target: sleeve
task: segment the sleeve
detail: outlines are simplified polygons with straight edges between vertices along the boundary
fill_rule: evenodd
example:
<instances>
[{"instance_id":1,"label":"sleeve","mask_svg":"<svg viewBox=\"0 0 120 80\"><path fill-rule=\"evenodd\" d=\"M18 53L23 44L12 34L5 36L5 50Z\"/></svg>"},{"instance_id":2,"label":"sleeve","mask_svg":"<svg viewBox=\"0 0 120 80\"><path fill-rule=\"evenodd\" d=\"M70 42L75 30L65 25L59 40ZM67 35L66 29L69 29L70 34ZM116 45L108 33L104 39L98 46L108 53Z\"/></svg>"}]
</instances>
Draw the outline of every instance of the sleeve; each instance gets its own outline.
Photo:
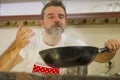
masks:
<instances>
[{"instance_id":1,"label":"sleeve","mask_svg":"<svg viewBox=\"0 0 120 80\"><path fill-rule=\"evenodd\" d=\"M44 31L39 29L35 30L33 29L35 33L35 35L31 38L29 43L25 48L21 49L20 53L19 53L22 58L25 59L25 58L34 56L34 55L37 51L39 48L39 44L37 43L41 43L39 41L40 36L41 38L41 33Z\"/></svg>"},{"instance_id":2,"label":"sleeve","mask_svg":"<svg viewBox=\"0 0 120 80\"><path fill-rule=\"evenodd\" d=\"M35 33L35 35L31 38L29 43L25 48L21 49L21 52L20 50L19 54L23 59L27 58L30 54L32 52L33 52L36 47L36 40L37 34L36 36L37 33L38 32L33 29Z\"/></svg>"},{"instance_id":3,"label":"sleeve","mask_svg":"<svg viewBox=\"0 0 120 80\"><path fill-rule=\"evenodd\" d=\"M20 53L19 53L22 58L24 59L31 55L31 53L34 53L36 49L36 42L34 40L34 38L30 40L30 42L25 48L21 49Z\"/></svg>"},{"instance_id":4,"label":"sleeve","mask_svg":"<svg viewBox=\"0 0 120 80\"><path fill-rule=\"evenodd\" d=\"M19 54L24 60L28 55L28 53L29 49L28 51L28 46L20 50Z\"/></svg>"},{"instance_id":5,"label":"sleeve","mask_svg":"<svg viewBox=\"0 0 120 80\"><path fill-rule=\"evenodd\" d=\"M29 43L26 47L21 49L19 53L19 54L23 59L27 58L29 54L30 54L32 50L34 50L35 45L34 41L34 37L32 38L31 38Z\"/></svg>"}]
</instances>

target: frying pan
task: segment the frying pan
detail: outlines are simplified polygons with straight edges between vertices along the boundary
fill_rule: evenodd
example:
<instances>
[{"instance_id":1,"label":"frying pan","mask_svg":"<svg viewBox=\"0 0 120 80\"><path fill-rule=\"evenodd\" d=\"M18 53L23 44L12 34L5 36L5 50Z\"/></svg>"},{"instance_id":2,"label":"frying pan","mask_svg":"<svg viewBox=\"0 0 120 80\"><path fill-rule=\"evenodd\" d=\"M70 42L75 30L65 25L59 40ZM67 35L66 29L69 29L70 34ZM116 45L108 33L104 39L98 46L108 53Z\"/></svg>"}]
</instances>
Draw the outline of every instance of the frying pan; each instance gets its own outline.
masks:
<instances>
[{"instance_id":1,"label":"frying pan","mask_svg":"<svg viewBox=\"0 0 120 80\"><path fill-rule=\"evenodd\" d=\"M81 65L87 65L92 62L97 54L103 52L108 51L108 48L104 47L106 48L99 48L91 46L70 46L68 47L60 47L52 48L40 51L39 53L44 62L49 66L54 67L61 67L59 68L64 67L71 67Z\"/></svg>"}]
</instances>

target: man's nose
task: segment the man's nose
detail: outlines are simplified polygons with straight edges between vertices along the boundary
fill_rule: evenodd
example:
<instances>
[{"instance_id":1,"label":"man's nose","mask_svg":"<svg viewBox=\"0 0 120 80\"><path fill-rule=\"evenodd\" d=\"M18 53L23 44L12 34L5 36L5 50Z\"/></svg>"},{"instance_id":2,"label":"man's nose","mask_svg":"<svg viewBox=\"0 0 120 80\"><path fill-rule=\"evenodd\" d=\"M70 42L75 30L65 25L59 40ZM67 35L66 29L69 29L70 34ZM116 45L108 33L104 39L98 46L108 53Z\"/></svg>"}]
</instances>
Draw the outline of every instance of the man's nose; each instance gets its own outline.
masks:
<instances>
[{"instance_id":1,"label":"man's nose","mask_svg":"<svg viewBox=\"0 0 120 80\"><path fill-rule=\"evenodd\" d=\"M53 21L58 21L56 22L60 21L59 17L55 17L55 20Z\"/></svg>"}]
</instances>

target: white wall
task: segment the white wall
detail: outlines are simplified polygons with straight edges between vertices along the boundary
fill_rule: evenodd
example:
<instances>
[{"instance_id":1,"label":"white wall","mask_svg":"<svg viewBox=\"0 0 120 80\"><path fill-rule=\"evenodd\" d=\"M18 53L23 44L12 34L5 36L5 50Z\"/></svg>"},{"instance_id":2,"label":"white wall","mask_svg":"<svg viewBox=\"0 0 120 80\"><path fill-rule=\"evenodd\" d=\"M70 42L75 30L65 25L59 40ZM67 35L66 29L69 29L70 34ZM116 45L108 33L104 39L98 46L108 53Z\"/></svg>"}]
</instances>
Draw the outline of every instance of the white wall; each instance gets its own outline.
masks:
<instances>
[{"instance_id":1,"label":"white wall","mask_svg":"<svg viewBox=\"0 0 120 80\"><path fill-rule=\"evenodd\" d=\"M98 48L104 47L104 42L111 38L114 38L120 40L120 29L119 25L77 25L79 26L73 25L69 25L66 30L65 33L71 36L80 38L81 39L87 43L88 45L93 46L100 47ZM2 53L9 45L14 39L16 34L16 28L1 28L0 31L0 53ZM89 65L88 74L91 75L99 75L103 73L105 73L105 72L107 69L107 63L101 63L93 62ZM120 49L117 53L117 54L112 61L113 63L113 67L111 71L110 70L110 74L114 74L115 73L120 72L120 62L119 64L120 58L119 59L120 55ZM15 68L17 70L15 71L20 71L23 65ZM35 30L39 29L40 28L35 28Z\"/></svg>"},{"instance_id":2,"label":"white wall","mask_svg":"<svg viewBox=\"0 0 120 80\"><path fill-rule=\"evenodd\" d=\"M0 15L25 15L36 14L40 14L41 12L41 10L43 7L44 6L41 1L43 0L37 1L39 0L35 1L23 2L27 0L22 0L22 2L18 1L14 2L14 0L10 2L9 0L7 1L2 0L1 3L2 1L0 9L1 11L0 10ZM108 0L67 0L67 2L65 2L65 5L68 13L80 13L95 12L106 12L107 6L109 3L112 3L114 8L114 3L118 2L116 1L118 0L110 0L112 1Z\"/></svg>"}]
</instances>

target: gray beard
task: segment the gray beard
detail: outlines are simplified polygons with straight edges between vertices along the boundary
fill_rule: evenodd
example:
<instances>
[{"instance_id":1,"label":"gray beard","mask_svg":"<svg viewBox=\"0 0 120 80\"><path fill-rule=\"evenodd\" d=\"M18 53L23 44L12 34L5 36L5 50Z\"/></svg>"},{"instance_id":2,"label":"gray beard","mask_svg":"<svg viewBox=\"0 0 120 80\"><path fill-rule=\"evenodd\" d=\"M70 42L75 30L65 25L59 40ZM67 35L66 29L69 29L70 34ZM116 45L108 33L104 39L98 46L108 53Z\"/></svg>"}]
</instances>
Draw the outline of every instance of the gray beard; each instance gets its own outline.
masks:
<instances>
[{"instance_id":1,"label":"gray beard","mask_svg":"<svg viewBox=\"0 0 120 80\"><path fill-rule=\"evenodd\" d=\"M51 30L53 29L45 29L45 30L48 34L52 36L56 36L61 35L64 31L64 29L63 28L53 31ZM59 26L59 28L60 28L60 27Z\"/></svg>"}]
</instances>

